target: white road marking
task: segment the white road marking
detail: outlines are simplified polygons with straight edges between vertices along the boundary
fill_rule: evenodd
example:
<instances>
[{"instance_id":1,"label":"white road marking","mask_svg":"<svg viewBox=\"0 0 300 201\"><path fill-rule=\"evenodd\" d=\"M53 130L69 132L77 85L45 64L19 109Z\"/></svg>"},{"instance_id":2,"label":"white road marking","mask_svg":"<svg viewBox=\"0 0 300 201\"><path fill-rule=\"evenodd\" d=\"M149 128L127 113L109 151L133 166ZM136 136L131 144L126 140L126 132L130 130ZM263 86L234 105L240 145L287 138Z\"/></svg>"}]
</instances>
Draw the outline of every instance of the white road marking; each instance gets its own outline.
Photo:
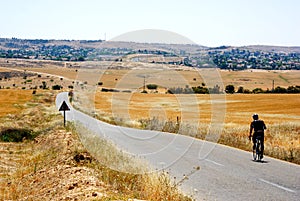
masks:
<instances>
[{"instance_id":1,"label":"white road marking","mask_svg":"<svg viewBox=\"0 0 300 201\"><path fill-rule=\"evenodd\" d=\"M204 159L207 161L219 166L225 166L222 164L209 159Z\"/></svg>"},{"instance_id":2,"label":"white road marking","mask_svg":"<svg viewBox=\"0 0 300 201\"><path fill-rule=\"evenodd\" d=\"M260 178L259 180L263 182L274 186L283 190L294 193L296 192L293 190L279 185L268 181Z\"/></svg>"}]
</instances>

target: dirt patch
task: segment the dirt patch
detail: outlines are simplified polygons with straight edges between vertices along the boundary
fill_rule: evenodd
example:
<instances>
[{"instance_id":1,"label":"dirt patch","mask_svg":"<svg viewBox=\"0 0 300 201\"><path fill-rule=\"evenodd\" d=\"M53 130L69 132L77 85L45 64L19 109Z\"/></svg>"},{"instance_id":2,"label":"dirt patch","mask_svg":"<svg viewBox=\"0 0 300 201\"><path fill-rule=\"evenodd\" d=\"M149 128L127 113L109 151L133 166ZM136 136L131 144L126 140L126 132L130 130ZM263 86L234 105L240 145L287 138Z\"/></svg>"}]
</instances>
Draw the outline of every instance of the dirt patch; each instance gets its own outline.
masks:
<instances>
[{"instance_id":1,"label":"dirt patch","mask_svg":"<svg viewBox=\"0 0 300 201\"><path fill-rule=\"evenodd\" d=\"M20 145L14 144L3 144L2 148L1 161L8 161L15 160L15 163L1 163L2 169L1 173L3 179L0 184L2 193L1 199L12 199L17 200L21 199L32 200L88 200L99 199L106 195L108 186L99 180L98 173L93 169L84 165L86 163L91 163L91 160L82 160L78 161L74 160L74 151L75 147L79 146L78 142L71 133L64 130L55 130L44 136L38 136L33 143ZM4 154L3 146L10 151ZM20 146L27 151L19 152ZM83 154L88 155L88 153Z\"/></svg>"}]
</instances>

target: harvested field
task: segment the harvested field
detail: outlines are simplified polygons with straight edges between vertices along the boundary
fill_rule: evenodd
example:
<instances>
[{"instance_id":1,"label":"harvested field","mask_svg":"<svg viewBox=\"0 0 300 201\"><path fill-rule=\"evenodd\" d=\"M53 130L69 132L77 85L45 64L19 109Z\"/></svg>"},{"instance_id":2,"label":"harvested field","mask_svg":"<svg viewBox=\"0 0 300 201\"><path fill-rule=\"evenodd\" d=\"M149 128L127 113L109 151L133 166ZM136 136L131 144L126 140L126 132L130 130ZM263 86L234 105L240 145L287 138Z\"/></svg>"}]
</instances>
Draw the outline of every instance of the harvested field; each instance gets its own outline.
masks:
<instances>
[{"instance_id":1,"label":"harvested field","mask_svg":"<svg viewBox=\"0 0 300 201\"><path fill-rule=\"evenodd\" d=\"M186 109L190 116L198 118L202 122L207 122L210 120L211 98L209 95L193 95L193 99L188 95L155 94L147 94L137 93L129 94L123 93L99 92L96 94L95 103L96 109L109 115L124 116L129 112L130 120L136 120L144 118L150 118L154 116L155 109L159 109L160 114L163 110L166 114L167 119L175 120L177 116L181 116L182 109ZM300 119L300 109L299 107L300 95L296 94L236 94L232 95L226 95L226 118L225 123L239 125L247 125L251 120L252 113L258 113L264 120L270 124L289 122L298 122ZM199 107L199 113L195 116L193 108ZM190 103L189 101L194 100L194 97L197 97L198 102L194 102ZM184 100L187 102L179 102ZM188 106L185 108L181 108L184 106ZM191 109L189 111L189 105Z\"/></svg>"},{"instance_id":2,"label":"harvested field","mask_svg":"<svg viewBox=\"0 0 300 201\"><path fill-rule=\"evenodd\" d=\"M248 139L250 122L252 122L252 113L258 113L260 118L264 120L267 126L265 137L266 148L265 151L267 155L300 164L300 110L299 106L300 96L296 94L235 94L233 95L226 95L226 109L223 132L219 139L219 143L228 145L246 150L251 150L252 145ZM96 94L95 103L96 110L99 115L100 119L106 120L123 125L151 129L157 129L169 132L179 132L182 134L190 135L204 140L212 120L212 115L211 108L214 107L213 101L209 95L197 95L198 102L190 102L188 95L144 94L138 93L130 95L116 95L116 93L99 93ZM217 110L215 115L221 115ZM178 122L181 128L177 126ZM177 120L179 116L179 123ZM184 118L182 117L184 112Z\"/></svg>"},{"instance_id":3,"label":"harvested field","mask_svg":"<svg viewBox=\"0 0 300 201\"><path fill-rule=\"evenodd\" d=\"M33 99L32 91L26 90L7 90L3 89L5 90L0 90L0 117L4 116L8 114L17 113L21 112L24 107L24 104L29 101Z\"/></svg>"},{"instance_id":4,"label":"harvested field","mask_svg":"<svg viewBox=\"0 0 300 201\"><path fill-rule=\"evenodd\" d=\"M15 69L38 72L48 74L56 75L68 79L91 83L90 81L91 77L97 80L91 84L95 85L99 81L103 82L103 87L111 88L118 87L122 87L120 81L121 79L124 84L124 80L129 81L137 85L142 86L144 76L146 76L146 82L161 85L165 87L185 87L186 85L193 86L200 86L203 82L203 72L206 69L195 69L190 67L148 63L138 62L109 62L105 61L101 62L65 62L43 61L12 59L7 63L8 60L0 59L0 67L5 67L6 70L10 68ZM294 70L277 71L257 70L232 71L224 70L219 70L222 80L224 86L231 84L235 86L236 90L240 86L250 90L257 88L261 88L265 90L272 89L274 80L274 87L280 86L285 88L294 85L300 85L300 71Z\"/></svg>"}]
</instances>

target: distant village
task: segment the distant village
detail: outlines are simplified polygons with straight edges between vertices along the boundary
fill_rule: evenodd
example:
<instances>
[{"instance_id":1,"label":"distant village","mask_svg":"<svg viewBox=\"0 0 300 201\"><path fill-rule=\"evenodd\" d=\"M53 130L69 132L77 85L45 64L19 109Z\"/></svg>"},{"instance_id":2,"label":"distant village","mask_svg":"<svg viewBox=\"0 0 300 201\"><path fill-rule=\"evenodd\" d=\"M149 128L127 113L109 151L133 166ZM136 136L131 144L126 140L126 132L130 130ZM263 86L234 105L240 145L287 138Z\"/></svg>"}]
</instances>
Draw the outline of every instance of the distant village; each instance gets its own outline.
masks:
<instances>
[{"instance_id":1,"label":"distant village","mask_svg":"<svg viewBox=\"0 0 300 201\"><path fill-rule=\"evenodd\" d=\"M186 50L175 51L178 53L176 54L170 50L165 50L141 49L113 47L98 48L90 44L104 42L100 40L82 41L75 41L63 40L61 43L49 40L27 40L14 38L10 39L4 38L0 38L0 58L13 58L62 61L99 61L108 60L123 61L118 58L131 54L160 55L167 57L172 57L177 56L182 59L172 61L168 60L167 64L182 65L201 68L214 66L222 69L235 70L255 69L276 70L300 70L300 51L294 52L275 51L273 50L267 51L251 49L244 47L236 48L223 46L216 48L202 48L201 51L190 53Z\"/></svg>"},{"instance_id":2,"label":"distant village","mask_svg":"<svg viewBox=\"0 0 300 201\"><path fill-rule=\"evenodd\" d=\"M224 69L240 70L249 69L254 69L277 70L300 70L300 54L298 53L274 52L252 51L244 49L234 48L235 49L220 51L222 50L208 51L208 53L213 60L213 61L219 68Z\"/></svg>"}]
</instances>

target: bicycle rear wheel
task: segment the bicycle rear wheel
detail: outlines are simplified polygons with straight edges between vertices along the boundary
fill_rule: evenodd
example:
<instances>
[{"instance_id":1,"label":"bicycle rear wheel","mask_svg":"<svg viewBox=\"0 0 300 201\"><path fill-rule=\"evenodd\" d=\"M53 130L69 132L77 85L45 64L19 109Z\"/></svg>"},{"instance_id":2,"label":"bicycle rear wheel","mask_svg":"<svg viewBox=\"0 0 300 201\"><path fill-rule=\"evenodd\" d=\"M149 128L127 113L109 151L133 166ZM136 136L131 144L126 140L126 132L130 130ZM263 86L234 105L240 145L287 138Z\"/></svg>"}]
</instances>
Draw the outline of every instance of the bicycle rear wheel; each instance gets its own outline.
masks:
<instances>
[{"instance_id":1,"label":"bicycle rear wheel","mask_svg":"<svg viewBox=\"0 0 300 201\"><path fill-rule=\"evenodd\" d=\"M257 161L261 161L262 157L261 156L261 143L260 139L257 140L256 149L256 153Z\"/></svg>"},{"instance_id":2,"label":"bicycle rear wheel","mask_svg":"<svg viewBox=\"0 0 300 201\"><path fill-rule=\"evenodd\" d=\"M257 157L256 150L253 150L253 160L256 161L257 159Z\"/></svg>"},{"instance_id":3,"label":"bicycle rear wheel","mask_svg":"<svg viewBox=\"0 0 300 201\"><path fill-rule=\"evenodd\" d=\"M257 153L257 148L255 149L253 149L253 157L254 161L256 161L258 156ZM257 144L256 145L257 147Z\"/></svg>"},{"instance_id":4,"label":"bicycle rear wheel","mask_svg":"<svg viewBox=\"0 0 300 201\"><path fill-rule=\"evenodd\" d=\"M262 159L262 145L260 139L259 141L257 151L258 152L257 155L259 161L263 160Z\"/></svg>"}]
</instances>

